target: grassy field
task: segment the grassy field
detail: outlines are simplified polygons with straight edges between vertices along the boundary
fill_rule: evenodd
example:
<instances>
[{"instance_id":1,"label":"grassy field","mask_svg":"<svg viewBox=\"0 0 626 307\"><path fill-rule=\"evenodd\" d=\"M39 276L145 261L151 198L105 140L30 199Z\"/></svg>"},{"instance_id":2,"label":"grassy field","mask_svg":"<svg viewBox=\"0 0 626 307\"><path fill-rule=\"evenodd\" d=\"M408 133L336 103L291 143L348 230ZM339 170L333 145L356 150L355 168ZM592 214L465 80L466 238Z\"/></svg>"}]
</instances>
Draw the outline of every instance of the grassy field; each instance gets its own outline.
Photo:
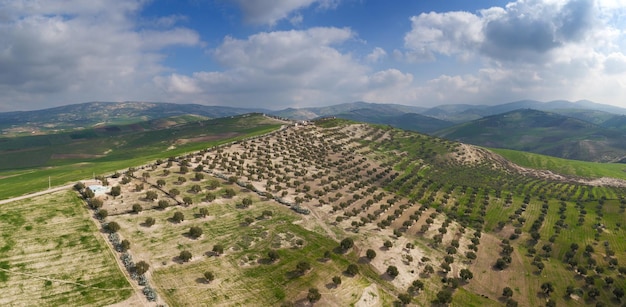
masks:
<instances>
[{"instance_id":1,"label":"grassy field","mask_svg":"<svg viewBox=\"0 0 626 307\"><path fill-rule=\"evenodd\" d=\"M501 155L507 159L521 166L537 169L547 169L558 173L591 178L606 177L611 177L615 178L626 179L626 165L617 163L600 163L572 160L519 151L503 149L489 148L493 151Z\"/></svg>"},{"instance_id":2,"label":"grassy field","mask_svg":"<svg viewBox=\"0 0 626 307\"><path fill-rule=\"evenodd\" d=\"M258 115L257 116L220 119L192 123L179 129L169 129L136 133L118 137L96 138L90 141L47 147L34 146L32 151L16 152L8 150L0 151L0 164L5 163L0 172L0 200L33 192L47 189L49 177L53 186L61 185L98 175L111 174L116 171L122 171L130 167L143 164L149 161L165 158L203 149L217 145L271 132L280 126L275 122ZM74 156L70 159L50 159L56 150L61 150L65 153L78 153L89 151L88 155L101 154L115 148L111 152L100 157L80 158ZM27 160L30 165L22 169L14 163Z\"/></svg>"},{"instance_id":3,"label":"grassy field","mask_svg":"<svg viewBox=\"0 0 626 307\"><path fill-rule=\"evenodd\" d=\"M91 306L100 306L119 302L129 297L133 291L115 262L114 256L98 232L96 225L90 220L89 215L82 202L74 191L64 191L0 206L0 269L0 292L0 305L7 306L21 305L62 306L76 305Z\"/></svg>"}]
</instances>

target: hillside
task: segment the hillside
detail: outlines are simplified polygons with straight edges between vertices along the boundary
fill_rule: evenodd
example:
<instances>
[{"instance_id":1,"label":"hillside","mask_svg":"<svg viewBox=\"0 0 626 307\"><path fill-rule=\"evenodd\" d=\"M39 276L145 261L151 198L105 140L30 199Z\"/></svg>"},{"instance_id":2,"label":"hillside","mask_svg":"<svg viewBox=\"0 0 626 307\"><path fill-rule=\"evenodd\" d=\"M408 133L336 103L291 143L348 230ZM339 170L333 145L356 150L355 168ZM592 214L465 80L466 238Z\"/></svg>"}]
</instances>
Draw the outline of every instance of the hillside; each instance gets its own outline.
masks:
<instances>
[{"instance_id":1,"label":"hillside","mask_svg":"<svg viewBox=\"0 0 626 307\"><path fill-rule=\"evenodd\" d=\"M509 112L520 109L531 109L555 113L563 115L577 118L599 124L607 120L612 116L626 114L626 109L592 102L583 100L574 102L559 100L543 102L532 100L521 100L512 102L490 105L468 105L462 104L437 106L420 113L421 114L456 123L461 123L479 119L485 117Z\"/></svg>"},{"instance_id":2,"label":"hillside","mask_svg":"<svg viewBox=\"0 0 626 307\"><path fill-rule=\"evenodd\" d=\"M358 109L343 113L335 114L336 117L361 122L365 122L375 124L380 124L389 125L396 128L424 133L431 133L453 125L453 123L422 115L414 113L391 114L385 113L372 109Z\"/></svg>"},{"instance_id":3,"label":"hillside","mask_svg":"<svg viewBox=\"0 0 626 307\"><path fill-rule=\"evenodd\" d=\"M35 111L25 111L0 113L0 129L3 135L15 135L38 134L68 130L90 128L96 125L118 125L135 123L164 118L189 115L210 118L217 118L255 112L266 113L266 110L252 108L248 109L192 104L158 103L148 102L88 102Z\"/></svg>"},{"instance_id":4,"label":"hillside","mask_svg":"<svg viewBox=\"0 0 626 307\"><path fill-rule=\"evenodd\" d=\"M605 162L621 161L626 154L626 136L620 132L574 118L552 113L528 109L523 109L486 117L435 132L437 136L486 147L503 148L532 152L563 158L588 161Z\"/></svg>"},{"instance_id":5,"label":"hillside","mask_svg":"<svg viewBox=\"0 0 626 307\"><path fill-rule=\"evenodd\" d=\"M419 113L425 110L425 108L410 106L395 104L385 104L361 102L353 102L351 103L347 103L323 107L310 107L294 109L293 108L277 111L273 111L272 114L282 117L299 120L305 120L314 119L320 117L336 116L339 114L349 113L356 110L370 110L379 116L398 116L405 113ZM365 117L365 122L370 122L368 117Z\"/></svg>"},{"instance_id":6,"label":"hillside","mask_svg":"<svg viewBox=\"0 0 626 307\"><path fill-rule=\"evenodd\" d=\"M257 306L304 305L312 301L321 306L458 305L488 306L515 305L528 306L551 305L620 304L625 289L626 233L623 222L626 217L626 183L620 180L601 181L521 167L486 149L389 127L328 119L309 125L288 126L266 134L140 164L104 181L120 190L96 201L82 186L76 186L88 198L81 208L74 205L83 201L67 192L62 203L50 196L22 209L11 202L0 208L11 215L0 215L0 229L12 243L0 250L0 289L5 293L0 300L3 305L21 304L25 297L44 305L65 299L80 305L100 305L113 299L145 305L253 305ZM87 248L81 240L89 242L89 249L110 249L95 238L107 239L128 283L137 286L130 299L118 289L130 289L122 283L104 289L120 294L114 298L98 296L100 276L112 276L106 268L87 276L78 269L85 264ZM82 227L82 237L65 236L61 227L54 233L62 241L51 249L46 241L31 240L50 230L36 222L42 217L53 218L58 225L68 225L68 235L80 221L92 220L99 230ZM58 273L61 267L46 267L37 271L40 283L29 282L29 288L18 293L24 277L49 259L55 259L57 249L65 251L64 257L54 263L64 264L64 275ZM92 300L82 302L65 286L70 282ZM137 273L140 261L148 264L146 273ZM85 212L64 211L69 203ZM66 264L65 259L76 259L76 267ZM29 242L29 250L16 242ZM54 297L40 293L57 293Z\"/></svg>"}]
</instances>

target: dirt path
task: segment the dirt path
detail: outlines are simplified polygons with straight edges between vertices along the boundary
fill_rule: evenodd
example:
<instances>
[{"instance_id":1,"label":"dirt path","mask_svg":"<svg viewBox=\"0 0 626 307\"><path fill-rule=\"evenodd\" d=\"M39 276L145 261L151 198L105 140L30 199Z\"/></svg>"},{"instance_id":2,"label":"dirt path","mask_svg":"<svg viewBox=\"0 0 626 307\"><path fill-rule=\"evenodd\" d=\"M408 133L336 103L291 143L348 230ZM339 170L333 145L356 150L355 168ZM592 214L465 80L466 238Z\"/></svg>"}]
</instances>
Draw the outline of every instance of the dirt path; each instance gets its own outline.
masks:
<instances>
[{"instance_id":1,"label":"dirt path","mask_svg":"<svg viewBox=\"0 0 626 307\"><path fill-rule=\"evenodd\" d=\"M0 200L0 205L12 202L30 198L47 194L57 192L63 190L72 188L74 184L68 184L66 185L54 187L49 189L20 196L2 200Z\"/></svg>"}]
</instances>

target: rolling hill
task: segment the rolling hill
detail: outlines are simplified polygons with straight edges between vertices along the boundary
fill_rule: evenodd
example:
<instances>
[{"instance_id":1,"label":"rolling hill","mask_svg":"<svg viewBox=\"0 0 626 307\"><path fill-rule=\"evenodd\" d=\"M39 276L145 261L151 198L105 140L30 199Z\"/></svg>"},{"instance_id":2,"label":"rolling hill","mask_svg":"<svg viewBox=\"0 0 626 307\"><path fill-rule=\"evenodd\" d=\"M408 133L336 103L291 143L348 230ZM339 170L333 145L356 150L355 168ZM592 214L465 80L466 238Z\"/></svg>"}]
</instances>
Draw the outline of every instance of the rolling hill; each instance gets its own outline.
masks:
<instances>
[{"instance_id":1,"label":"rolling hill","mask_svg":"<svg viewBox=\"0 0 626 307\"><path fill-rule=\"evenodd\" d=\"M274 120L258 114L190 123L186 133L215 135L221 146L211 141L188 152L150 154L119 162L117 175L99 178L119 191L99 198L89 194L84 184L69 190L0 205L0 231L4 234L0 257L0 302L4 305L128 305L130 301L142 305L195 306L205 304L271 306L315 305L326 306L441 306L537 306L620 305L626 288L626 227L626 181L617 179L589 178L521 167L487 149L386 126L357 123L341 119L323 119L308 125L278 125ZM592 129L595 125L543 111L523 110L524 116L510 112L505 119L491 118L483 124L495 127L535 126L548 130L554 127ZM239 127L249 137L227 142L222 132ZM13 170L0 171L3 195L10 192L6 187ZM98 167L102 175L107 159L93 159L85 171ZM20 187L35 190L34 179L20 178ZM555 160L533 155L534 165L544 165ZM145 140L148 147L160 140L155 135ZM40 178L47 169L35 168ZM570 162L559 159L562 169Z\"/></svg>"},{"instance_id":2,"label":"rolling hill","mask_svg":"<svg viewBox=\"0 0 626 307\"><path fill-rule=\"evenodd\" d=\"M257 112L266 114L267 110L251 108L247 109L218 106L209 106L193 104L160 103L148 102L90 102L34 111L25 111L0 113L0 127L4 134L36 134L62 131L67 130L88 128L98 125L114 125L136 123L151 120L177 116L192 115L208 118L217 118Z\"/></svg>"},{"instance_id":3,"label":"rolling hill","mask_svg":"<svg viewBox=\"0 0 626 307\"><path fill-rule=\"evenodd\" d=\"M486 117L438 131L435 135L445 138L487 147L504 148L537 153L558 157L578 160L602 162L616 162L622 160L626 153L626 135L618 130L608 129L592 123L554 113L528 109L523 109Z\"/></svg>"},{"instance_id":4,"label":"rolling hill","mask_svg":"<svg viewBox=\"0 0 626 307\"><path fill-rule=\"evenodd\" d=\"M383 113L378 110L365 108L366 109L358 109L347 112L334 115L339 118L347 119L360 122L364 122L376 124L383 124L402 129L425 133L430 133L454 125L453 123L415 113L407 113L395 114Z\"/></svg>"}]
</instances>

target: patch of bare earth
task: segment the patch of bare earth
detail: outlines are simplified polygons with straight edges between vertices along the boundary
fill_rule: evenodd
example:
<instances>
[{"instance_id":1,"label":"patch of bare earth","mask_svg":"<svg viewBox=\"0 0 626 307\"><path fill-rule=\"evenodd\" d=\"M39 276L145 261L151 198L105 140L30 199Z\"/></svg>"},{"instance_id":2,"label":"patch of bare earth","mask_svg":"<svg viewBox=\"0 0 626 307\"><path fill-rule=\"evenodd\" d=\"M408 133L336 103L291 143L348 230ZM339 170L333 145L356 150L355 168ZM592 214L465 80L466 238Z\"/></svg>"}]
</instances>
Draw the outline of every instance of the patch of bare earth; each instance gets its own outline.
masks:
<instances>
[{"instance_id":1,"label":"patch of bare earth","mask_svg":"<svg viewBox=\"0 0 626 307\"><path fill-rule=\"evenodd\" d=\"M380 306L381 304L377 286L375 285L377 284L372 284L362 290L364 291L363 292L361 296L355 305L355 307L369 307Z\"/></svg>"}]
</instances>

